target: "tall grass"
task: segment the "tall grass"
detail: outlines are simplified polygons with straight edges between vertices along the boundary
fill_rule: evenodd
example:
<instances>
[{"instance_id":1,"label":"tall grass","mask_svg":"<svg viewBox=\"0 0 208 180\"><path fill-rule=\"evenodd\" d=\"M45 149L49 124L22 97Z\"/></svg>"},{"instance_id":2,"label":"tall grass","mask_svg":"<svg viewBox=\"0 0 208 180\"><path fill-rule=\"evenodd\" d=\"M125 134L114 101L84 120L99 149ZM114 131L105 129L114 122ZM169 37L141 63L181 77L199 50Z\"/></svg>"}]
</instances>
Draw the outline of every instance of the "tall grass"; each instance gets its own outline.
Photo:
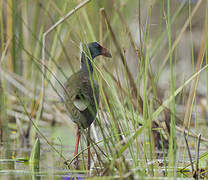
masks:
<instances>
[{"instance_id":1,"label":"tall grass","mask_svg":"<svg viewBox=\"0 0 208 180\"><path fill-rule=\"evenodd\" d=\"M170 0L168 0L167 5L167 26L168 38L168 42L170 54L169 58L170 64L170 79L171 77L170 84L170 93L173 98L171 102L170 107L172 113L171 116L170 129L169 148L169 156L168 154L169 160L169 169L173 168L175 167L176 159L176 138L175 119L176 121L175 116L176 113L175 108L175 95L174 97L175 89L175 77L173 68L173 54L171 50L172 50L172 40L171 21L171 17ZM173 172L175 171L169 171L168 174L169 178L177 175Z\"/></svg>"},{"instance_id":2,"label":"tall grass","mask_svg":"<svg viewBox=\"0 0 208 180\"><path fill-rule=\"evenodd\" d=\"M82 144L89 138L92 151L93 167L95 175L101 175L124 178L158 177L162 176L175 177L179 176L178 171L181 164L177 161L182 157L186 165L186 149L183 145L184 140L178 129L186 130L191 128L190 136L194 136L193 131L198 131L198 126L191 125L194 112L193 105L198 106L197 99L199 98L197 90L200 75L206 70L206 92L208 88L207 51L207 14L203 29L196 65L195 60L194 42L195 38L193 31L192 20L196 15L200 15L199 8L202 2L200 0L195 4L174 2L179 5L173 13L173 0L156 2L152 1L91 1L68 18L45 37L45 47L42 47L43 34L59 20L78 5L78 1L30 1L22 0L20 4L12 0L1 3L0 14L1 63L0 106L0 119L1 131L10 138L11 129L8 124L15 124L12 118L16 118L8 115L9 110L16 112L20 112L27 117L25 123L24 118L20 118L25 137L29 139L30 146L34 143L37 136L42 139L44 144L49 144L51 149L55 151L57 156L62 158L63 165L69 154L64 154L52 144L51 137L45 135L41 130L43 122L47 122L49 126L55 122L58 126L69 125L69 131L74 131L72 125L63 108L64 104L60 102L64 90L62 86L68 77L79 69L79 44L94 41L101 42L106 48L112 50L113 60L107 60L102 57L97 59L94 65L94 76L99 85L100 91L100 104L96 104L99 113L94 123L95 127L90 138L84 132ZM188 75L183 84L178 81L176 69L178 65L177 58L179 57L177 47L186 32L190 32L191 56L189 63L192 63L193 71L192 76ZM193 82L192 86L188 92L189 98L184 107L187 111L182 118L178 116L177 108L184 97L182 91ZM159 6L159 27L159 32L156 36L153 30L154 26L154 5ZM170 77L164 90L160 87L160 80L164 76ZM188 8L188 15L184 25L180 26L179 19ZM139 30L134 34L132 30L133 18L135 18L138 25L133 27ZM79 155L83 157L84 164L86 164L85 155L86 148L82 148ZM200 159L204 164L207 160L207 153ZM202 140L207 142L207 135L202 133ZM70 156L68 165L73 161L72 153ZM203 2L206 7L206 14L208 9L208 2ZM158 158L158 148L159 148L162 159ZM158 159L163 161L162 166L157 163ZM43 63L42 51L43 49L45 54ZM136 9L138 17L133 15ZM202 95L207 100L207 93ZM168 91L169 96L165 98L165 95ZM5 6L8 12L3 12ZM167 69L169 73L163 74ZM167 48L162 45L166 43ZM20 134L18 128L16 133ZM6 136L2 136L4 141ZM183 156L180 154L184 150ZM158 68L154 67L159 64Z\"/></svg>"}]
</instances>

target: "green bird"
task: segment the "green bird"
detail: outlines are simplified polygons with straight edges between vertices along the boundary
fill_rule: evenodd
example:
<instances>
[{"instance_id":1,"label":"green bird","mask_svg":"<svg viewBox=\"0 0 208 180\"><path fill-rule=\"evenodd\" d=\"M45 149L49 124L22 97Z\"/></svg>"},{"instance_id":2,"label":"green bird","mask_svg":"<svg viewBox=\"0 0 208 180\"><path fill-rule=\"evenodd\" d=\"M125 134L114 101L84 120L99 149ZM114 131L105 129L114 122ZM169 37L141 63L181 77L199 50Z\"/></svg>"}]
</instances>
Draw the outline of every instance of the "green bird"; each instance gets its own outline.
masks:
<instances>
[{"instance_id":1,"label":"green bird","mask_svg":"<svg viewBox=\"0 0 208 180\"><path fill-rule=\"evenodd\" d=\"M84 129L88 128L88 133L90 129L89 127L92 124L96 117L97 112L96 103L99 105L99 88L93 77L93 66L94 58L100 55L111 58L111 53L105 48L95 41L90 43L82 45L81 56L81 67L79 71L75 73L67 80L65 84L64 99L64 103L67 111L72 120L77 124L76 137L76 143L75 147L74 156L76 156L78 152L79 141L80 137L80 129ZM90 150L88 147L88 170L90 167ZM78 157L76 157L75 165L75 169L79 168L78 167ZM89 148L89 140L87 144Z\"/></svg>"}]
</instances>

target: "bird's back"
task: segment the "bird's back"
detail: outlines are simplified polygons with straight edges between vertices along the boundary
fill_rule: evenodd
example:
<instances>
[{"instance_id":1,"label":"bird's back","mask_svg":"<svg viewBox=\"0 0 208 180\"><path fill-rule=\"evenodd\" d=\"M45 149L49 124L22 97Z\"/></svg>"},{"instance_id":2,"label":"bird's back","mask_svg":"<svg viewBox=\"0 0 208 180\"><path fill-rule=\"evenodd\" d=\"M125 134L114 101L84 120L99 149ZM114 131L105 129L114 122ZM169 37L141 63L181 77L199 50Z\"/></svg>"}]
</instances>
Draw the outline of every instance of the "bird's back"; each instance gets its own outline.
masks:
<instances>
[{"instance_id":1,"label":"bird's back","mask_svg":"<svg viewBox=\"0 0 208 180\"><path fill-rule=\"evenodd\" d=\"M98 86L94 81L92 75L91 78L88 71L82 71L80 70L69 78L65 84L65 89L64 93L65 105L68 112L73 121L83 128L85 128L89 127L94 120L96 116L97 112L96 103L99 104L99 93Z\"/></svg>"}]
</instances>

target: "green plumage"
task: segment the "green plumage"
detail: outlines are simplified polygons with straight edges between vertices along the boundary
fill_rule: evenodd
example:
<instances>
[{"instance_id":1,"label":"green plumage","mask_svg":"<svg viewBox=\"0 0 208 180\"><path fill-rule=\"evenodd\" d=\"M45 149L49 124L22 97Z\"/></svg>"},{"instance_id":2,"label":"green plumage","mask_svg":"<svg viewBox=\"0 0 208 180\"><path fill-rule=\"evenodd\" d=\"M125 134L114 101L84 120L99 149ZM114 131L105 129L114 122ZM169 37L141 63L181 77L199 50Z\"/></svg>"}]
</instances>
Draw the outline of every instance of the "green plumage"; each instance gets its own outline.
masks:
<instances>
[{"instance_id":1,"label":"green plumage","mask_svg":"<svg viewBox=\"0 0 208 180\"><path fill-rule=\"evenodd\" d=\"M95 82L93 78L93 64L94 58L100 55L111 58L111 55L109 51L96 42L91 42L93 43L83 44L81 54L81 69L70 77L65 84L64 99L65 103L64 103L71 119L80 127L84 128L84 129L89 127L92 123L96 117L97 111L96 103L98 106L99 104L99 88L97 84Z\"/></svg>"},{"instance_id":2,"label":"green plumage","mask_svg":"<svg viewBox=\"0 0 208 180\"><path fill-rule=\"evenodd\" d=\"M95 118L97 113L96 104L96 100L98 105L99 103L99 88L98 86L92 78L92 74L91 76L88 71L83 71L81 68L81 70L74 74L69 78L65 84L65 87L66 91L64 95L65 95L65 101L68 103L65 103L66 108L70 115L73 121L83 128L85 128L89 127ZM86 109L82 110L78 109L75 105L74 102L76 101L81 101L86 107Z\"/></svg>"}]
</instances>

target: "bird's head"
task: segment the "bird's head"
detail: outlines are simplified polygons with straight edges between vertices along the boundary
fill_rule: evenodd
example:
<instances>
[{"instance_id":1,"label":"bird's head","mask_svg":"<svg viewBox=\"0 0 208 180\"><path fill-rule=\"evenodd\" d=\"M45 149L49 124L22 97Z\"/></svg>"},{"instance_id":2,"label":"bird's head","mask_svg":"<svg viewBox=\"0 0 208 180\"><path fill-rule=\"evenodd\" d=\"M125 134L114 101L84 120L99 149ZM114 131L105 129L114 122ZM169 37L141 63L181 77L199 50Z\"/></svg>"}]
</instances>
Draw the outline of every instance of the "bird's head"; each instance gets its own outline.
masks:
<instances>
[{"instance_id":1,"label":"bird's head","mask_svg":"<svg viewBox=\"0 0 208 180\"><path fill-rule=\"evenodd\" d=\"M90 56L93 58L91 59L93 59L98 56L100 55L104 55L103 56L111 58L112 57L110 52L105 48L102 46L97 42L90 42L92 43L88 43L86 46L86 44L82 44L82 51L85 51L83 52L89 54L89 53L86 52L90 52Z\"/></svg>"},{"instance_id":2,"label":"bird's head","mask_svg":"<svg viewBox=\"0 0 208 180\"><path fill-rule=\"evenodd\" d=\"M93 70L92 65L90 60L91 58L94 59L96 57L101 55L107 57L111 58L112 56L110 52L105 48L98 43L96 42L92 42L87 44L82 44L82 48L81 52L82 50L81 57L81 67L86 69L87 65L86 67L86 63L87 61L90 66L91 73ZM86 58L87 56L87 60Z\"/></svg>"},{"instance_id":3,"label":"bird's head","mask_svg":"<svg viewBox=\"0 0 208 180\"><path fill-rule=\"evenodd\" d=\"M90 42L92 43L88 43L88 47L91 54L91 57L94 58L97 56L102 55L106 57L112 58L110 57L112 57L110 52L105 48L98 43L96 42Z\"/></svg>"}]
</instances>

